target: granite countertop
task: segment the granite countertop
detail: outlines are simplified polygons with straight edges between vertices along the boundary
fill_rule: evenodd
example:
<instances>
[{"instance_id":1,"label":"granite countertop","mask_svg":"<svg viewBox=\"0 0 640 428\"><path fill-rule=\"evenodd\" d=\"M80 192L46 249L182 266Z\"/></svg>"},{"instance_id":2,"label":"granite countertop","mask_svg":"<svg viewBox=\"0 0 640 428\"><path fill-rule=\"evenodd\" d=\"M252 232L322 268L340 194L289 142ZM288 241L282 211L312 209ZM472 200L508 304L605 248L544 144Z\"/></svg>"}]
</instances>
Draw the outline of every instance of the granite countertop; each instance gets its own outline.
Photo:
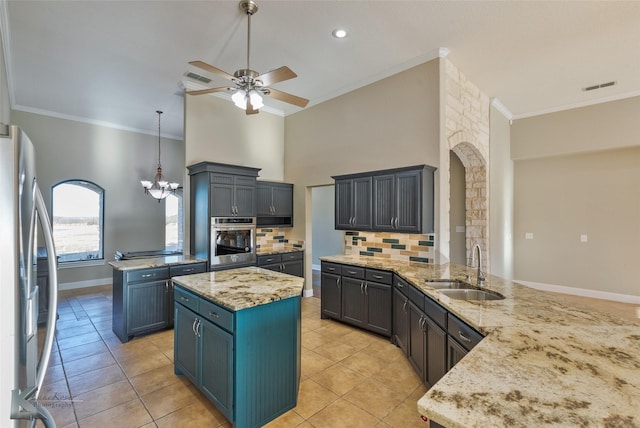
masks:
<instances>
[{"instance_id":1,"label":"granite countertop","mask_svg":"<svg viewBox=\"0 0 640 428\"><path fill-rule=\"evenodd\" d=\"M257 256L268 255L287 253L294 252L303 252L304 250L305 249L294 247L285 247L283 248L267 248L263 249L259 248L256 251Z\"/></svg>"},{"instance_id":2,"label":"granite countertop","mask_svg":"<svg viewBox=\"0 0 640 428\"><path fill-rule=\"evenodd\" d=\"M450 299L431 287L426 280L455 279L475 283L476 270L455 264L436 265L391 261L355 256L320 257L322 261L333 262L393 271L487 336L474 349L428 391L418 402L418 412L448 428L465 427L595 426L640 427L640 413L637 406L640 401L640 321L636 323L570 303L560 296L529 288L488 274L484 288L502 293L506 299L491 301L466 301Z\"/></svg>"},{"instance_id":3,"label":"granite countertop","mask_svg":"<svg viewBox=\"0 0 640 428\"><path fill-rule=\"evenodd\" d=\"M168 256L162 256L127 260L113 261L109 262L109 265L113 267L114 269L123 271L167 266L181 264L185 264L207 262L207 259L197 258L190 255L172 255Z\"/></svg>"},{"instance_id":4,"label":"granite countertop","mask_svg":"<svg viewBox=\"0 0 640 428\"><path fill-rule=\"evenodd\" d=\"M232 311L236 311L293 297L301 296L304 283L304 279L302 278L256 267L245 267L236 269L173 277L172 281L176 284L183 287L196 294L214 302Z\"/></svg>"}]
</instances>

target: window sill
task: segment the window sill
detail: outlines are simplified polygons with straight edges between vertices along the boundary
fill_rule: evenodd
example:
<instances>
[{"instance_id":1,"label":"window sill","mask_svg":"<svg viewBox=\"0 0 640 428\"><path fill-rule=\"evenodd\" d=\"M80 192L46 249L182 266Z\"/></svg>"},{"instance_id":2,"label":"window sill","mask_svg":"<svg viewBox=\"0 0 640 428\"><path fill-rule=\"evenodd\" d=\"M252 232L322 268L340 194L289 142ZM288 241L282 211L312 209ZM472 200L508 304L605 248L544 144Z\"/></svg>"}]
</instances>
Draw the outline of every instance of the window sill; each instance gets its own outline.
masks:
<instances>
[{"instance_id":1,"label":"window sill","mask_svg":"<svg viewBox=\"0 0 640 428\"><path fill-rule=\"evenodd\" d=\"M101 266L106 263L104 259L96 259L92 260L79 261L65 262L58 262L58 269L62 269L75 268L84 267Z\"/></svg>"}]
</instances>

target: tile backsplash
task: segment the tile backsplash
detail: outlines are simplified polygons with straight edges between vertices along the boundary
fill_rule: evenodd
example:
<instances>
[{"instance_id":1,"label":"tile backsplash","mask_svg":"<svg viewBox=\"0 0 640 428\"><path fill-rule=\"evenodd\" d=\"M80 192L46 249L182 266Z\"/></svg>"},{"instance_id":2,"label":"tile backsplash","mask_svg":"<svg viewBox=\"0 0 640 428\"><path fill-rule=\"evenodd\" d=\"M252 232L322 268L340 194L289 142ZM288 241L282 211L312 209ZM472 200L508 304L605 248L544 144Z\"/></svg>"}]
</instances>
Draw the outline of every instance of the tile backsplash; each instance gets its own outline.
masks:
<instances>
[{"instance_id":1,"label":"tile backsplash","mask_svg":"<svg viewBox=\"0 0 640 428\"><path fill-rule=\"evenodd\" d=\"M435 234L408 234L381 232L357 232L347 231L344 236L345 242L345 254L384 258L392 260L417 262L426 263L433 263L435 255L434 248L435 238Z\"/></svg>"},{"instance_id":2,"label":"tile backsplash","mask_svg":"<svg viewBox=\"0 0 640 428\"><path fill-rule=\"evenodd\" d=\"M298 240L291 240L287 238L287 233L288 229L271 227L265 228L258 227L256 230L256 248L261 250L278 249L283 249L289 247L304 249L304 241Z\"/></svg>"}]
</instances>

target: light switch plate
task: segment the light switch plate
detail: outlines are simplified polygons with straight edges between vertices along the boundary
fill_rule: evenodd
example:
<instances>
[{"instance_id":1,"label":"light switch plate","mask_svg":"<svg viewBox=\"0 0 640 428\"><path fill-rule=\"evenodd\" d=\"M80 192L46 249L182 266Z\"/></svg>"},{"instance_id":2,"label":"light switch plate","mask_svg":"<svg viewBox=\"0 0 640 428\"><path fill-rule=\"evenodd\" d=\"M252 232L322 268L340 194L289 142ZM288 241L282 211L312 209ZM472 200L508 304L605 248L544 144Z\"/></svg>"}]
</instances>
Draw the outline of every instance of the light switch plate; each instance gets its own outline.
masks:
<instances>
[{"instance_id":1,"label":"light switch plate","mask_svg":"<svg viewBox=\"0 0 640 428\"><path fill-rule=\"evenodd\" d=\"M534 239L533 238L533 233L529 232L525 233L525 239L530 240Z\"/></svg>"},{"instance_id":2,"label":"light switch plate","mask_svg":"<svg viewBox=\"0 0 640 428\"><path fill-rule=\"evenodd\" d=\"M584 243L588 242L588 235L586 234L582 234L580 237L580 241Z\"/></svg>"}]
</instances>

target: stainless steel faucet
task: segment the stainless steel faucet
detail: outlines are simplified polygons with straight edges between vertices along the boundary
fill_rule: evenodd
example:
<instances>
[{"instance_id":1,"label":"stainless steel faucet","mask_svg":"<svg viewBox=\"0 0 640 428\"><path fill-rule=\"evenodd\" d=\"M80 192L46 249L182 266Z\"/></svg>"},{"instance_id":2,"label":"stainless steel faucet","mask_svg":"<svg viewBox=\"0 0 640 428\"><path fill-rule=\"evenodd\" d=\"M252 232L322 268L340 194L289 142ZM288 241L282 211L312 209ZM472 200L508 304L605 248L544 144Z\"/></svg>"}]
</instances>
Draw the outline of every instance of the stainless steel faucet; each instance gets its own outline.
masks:
<instances>
[{"instance_id":1,"label":"stainless steel faucet","mask_svg":"<svg viewBox=\"0 0 640 428\"><path fill-rule=\"evenodd\" d=\"M477 286L482 288L482 282L486 279L484 274L482 271L482 267L481 259L482 255L481 252L481 248L477 242L472 248L472 267L476 258L476 249L477 251Z\"/></svg>"}]
</instances>

